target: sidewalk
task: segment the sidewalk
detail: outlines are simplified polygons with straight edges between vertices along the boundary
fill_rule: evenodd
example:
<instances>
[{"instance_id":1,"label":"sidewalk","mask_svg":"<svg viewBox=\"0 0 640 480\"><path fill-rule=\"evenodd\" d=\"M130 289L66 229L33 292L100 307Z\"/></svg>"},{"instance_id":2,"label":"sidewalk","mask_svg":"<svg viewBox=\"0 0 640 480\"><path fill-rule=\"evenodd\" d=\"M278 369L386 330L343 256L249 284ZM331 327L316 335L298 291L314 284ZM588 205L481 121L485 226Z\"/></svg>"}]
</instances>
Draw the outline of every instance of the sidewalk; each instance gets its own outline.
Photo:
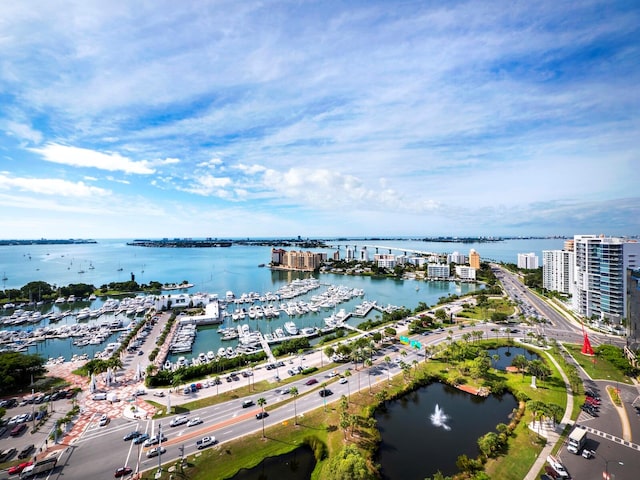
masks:
<instances>
[{"instance_id":1,"label":"sidewalk","mask_svg":"<svg viewBox=\"0 0 640 480\"><path fill-rule=\"evenodd\" d=\"M524 480L536 480L539 473L545 465L547 456L550 455L561 437L561 433L563 432L567 425L572 424L571 419L571 413L573 410L573 404L574 398L570 386L569 380L564 372L554 358L547 352L545 352L550 361L555 365L564 380L567 394L567 405L561 422L555 426L555 429L548 425L542 425L542 428L533 428L530 423L530 428L546 438L547 442L529 471Z\"/></svg>"}]
</instances>

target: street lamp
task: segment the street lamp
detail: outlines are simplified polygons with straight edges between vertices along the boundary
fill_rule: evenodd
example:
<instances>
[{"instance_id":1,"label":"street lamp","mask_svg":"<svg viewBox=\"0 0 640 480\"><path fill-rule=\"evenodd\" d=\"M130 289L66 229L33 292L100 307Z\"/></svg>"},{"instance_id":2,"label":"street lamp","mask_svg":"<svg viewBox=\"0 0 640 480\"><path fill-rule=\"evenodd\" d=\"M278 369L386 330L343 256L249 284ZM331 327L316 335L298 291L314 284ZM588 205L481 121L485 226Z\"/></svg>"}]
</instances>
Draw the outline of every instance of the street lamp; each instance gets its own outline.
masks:
<instances>
[{"instance_id":1,"label":"street lamp","mask_svg":"<svg viewBox=\"0 0 640 480\"><path fill-rule=\"evenodd\" d=\"M608 468L609 463L616 463L623 467L624 463L621 461L615 460L617 461L609 460L608 460L601 455L600 455L604 461L605 463L605 470L603 473L603 480L611 480L615 479L615 475L610 475Z\"/></svg>"}]
</instances>

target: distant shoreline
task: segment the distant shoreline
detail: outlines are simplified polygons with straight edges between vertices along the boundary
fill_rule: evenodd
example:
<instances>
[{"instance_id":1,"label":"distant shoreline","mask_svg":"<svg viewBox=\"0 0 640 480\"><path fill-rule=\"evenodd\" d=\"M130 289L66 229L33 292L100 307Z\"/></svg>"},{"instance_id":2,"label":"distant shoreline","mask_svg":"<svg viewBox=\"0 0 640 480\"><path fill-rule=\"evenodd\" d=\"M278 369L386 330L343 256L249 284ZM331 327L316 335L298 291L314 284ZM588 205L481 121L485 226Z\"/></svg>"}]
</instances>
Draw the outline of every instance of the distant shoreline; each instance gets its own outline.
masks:
<instances>
[{"instance_id":1,"label":"distant shoreline","mask_svg":"<svg viewBox=\"0 0 640 480\"><path fill-rule=\"evenodd\" d=\"M18 239L11 239L7 240L0 240L0 246L13 246L36 245L57 245L80 244L95 244L99 243L96 240L88 239Z\"/></svg>"}]
</instances>

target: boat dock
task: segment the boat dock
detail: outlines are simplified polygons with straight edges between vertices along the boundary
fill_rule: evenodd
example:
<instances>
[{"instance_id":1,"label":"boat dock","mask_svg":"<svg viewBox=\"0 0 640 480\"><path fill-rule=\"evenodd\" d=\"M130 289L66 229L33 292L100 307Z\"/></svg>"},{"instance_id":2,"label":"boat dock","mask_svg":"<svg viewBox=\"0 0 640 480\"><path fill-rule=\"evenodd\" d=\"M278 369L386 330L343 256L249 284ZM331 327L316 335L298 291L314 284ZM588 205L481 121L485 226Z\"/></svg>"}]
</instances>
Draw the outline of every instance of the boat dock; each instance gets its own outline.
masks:
<instances>
[{"instance_id":1,"label":"boat dock","mask_svg":"<svg viewBox=\"0 0 640 480\"><path fill-rule=\"evenodd\" d=\"M271 350L269 344L262 334L260 333L259 337L261 346L263 350L267 356L269 362L276 362L276 359Z\"/></svg>"}]
</instances>

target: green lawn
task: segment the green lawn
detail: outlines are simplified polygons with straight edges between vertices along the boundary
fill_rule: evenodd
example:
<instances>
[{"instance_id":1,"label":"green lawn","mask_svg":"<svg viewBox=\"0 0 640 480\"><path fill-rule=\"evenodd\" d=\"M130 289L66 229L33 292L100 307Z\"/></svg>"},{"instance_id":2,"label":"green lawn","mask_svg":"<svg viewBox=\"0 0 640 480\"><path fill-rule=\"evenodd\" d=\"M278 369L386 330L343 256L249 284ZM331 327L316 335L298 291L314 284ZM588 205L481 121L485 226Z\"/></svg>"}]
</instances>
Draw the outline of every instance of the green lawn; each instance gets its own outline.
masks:
<instances>
[{"instance_id":1,"label":"green lawn","mask_svg":"<svg viewBox=\"0 0 640 480\"><path fill-rule=\"evenodd\" d=\"M190 457L185 472L173 471L174 479L188 478L194 480L221 479L231 477L241 468L249 468L256 465L266 457L287 453L301 445L305 437L312 435L326 444L329 450L329 455L334 454L344 445L344 433L339 427L339 403L329 405L326 413L322 408L306 414L303 419L299 419L301 426L296 427L292 420L266 429L266 441L260 433L205 450L202 454ZM506 454L486 463L486 471L491 477L509 480L520 480L525 476L546 442L527 427L532 415L526 412L509 439ZM513 390L525 392L529 398L549 404L553 403L566 407L566 393L565 386L557 370L544 353L539 352L551 369L553 375L544 381L538 381L536 390L530 387L531 380L529 375L513 374L491 370L491 377L502 378ZM352 394L350 412L366 417L370 404L375 403L375 394L384 388L390 396L405 389L412 378L405 378L400 374L393 378L391 385L384 381L370 393L364 382L362 394ZM412 369L412 376L433 375L459 377L459 373L454 365L438 360L419 363L418 370ZM361 437L348 439L358 443L365 452L375 452L375 441L379 435L377 431L362 428ZM213 399L221 401L240 397L250 392L239 390ZM325 478L322 471L325 463L320 463L314 472L314 479ZM199 402L192 402L183 408L195 409L205 405ZM482 380L468 377L467 384L479 386ZM482 342L488 346L495 346L507 341ZM152 471L142 478L149 479L154 478ZM168 479L170 474L166 471L161 478ZM257 383L254 393L263 386ZM563 359L558 357L557 362L562 365ZM263 387L270 388L274 385L270 384Z\"/></svg>"},{"instance_id":2,"label":"green lawn","mask_svg":"<svg viewBox=\"0 0 640 480\"><path fill-rule=\"evenodd\" d=\"M581 350L582 346L574 344L566 344L565 346L570 352L573 357L576 361L586 372L592 379L603 380L609 379L613 382L617 382L630 384L631 383L630 379L620 372L613 366L605 360L590 356L582 355Z\"/></svg>"}]
</instances>

